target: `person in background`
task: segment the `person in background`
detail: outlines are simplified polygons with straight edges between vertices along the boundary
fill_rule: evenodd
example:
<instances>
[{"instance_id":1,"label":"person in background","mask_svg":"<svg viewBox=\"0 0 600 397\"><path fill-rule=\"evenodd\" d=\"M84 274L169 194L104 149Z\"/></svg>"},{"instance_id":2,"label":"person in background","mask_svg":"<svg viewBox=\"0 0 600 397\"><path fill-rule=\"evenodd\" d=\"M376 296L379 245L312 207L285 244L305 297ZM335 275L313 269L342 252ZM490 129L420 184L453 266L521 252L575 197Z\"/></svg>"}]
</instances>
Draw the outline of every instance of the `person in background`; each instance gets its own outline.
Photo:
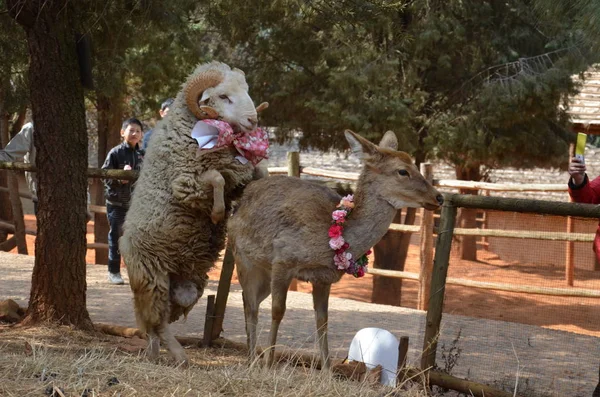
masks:
<instances>
[{"instance_id":1,"label":"person in background","mask_svg":"<svg viewBox=\"0 0 600 397\"><path fill-rule=\"evenodd\" d=\"M108 268L108 282L119 285L124 284L120 271L121 258L118 246L118 242L122 232L122 228L130 202L134 184L126 180L105 179L105 191L107 216L110 228L108 236L109 251ZM143 130L142 124L137 118L131 118L124 121L120 132L123 142L114 148L108 153L102 169L135 170L139 171L142 164L144 151L140 149L139 144L142 138Z\"/></svg>"},{"instance_id":2,"label":"person in background","mask_svg":"<svg viewBox=\"0 0 600 397\"><path fill-rule=\"evenodd\" d=\"M168 113L171 106L175 99L171 98L166 99L161 105L159 112L161 119L167 116ZM146 151L151 136L153 132L152 128L146 132L143 139L142 145L142 149Z\"/></svg>"},{"instance_id":3,"label":"person in background","mask_svg":"<svg viewBox=\"0 0 600 397\"><path fill-rule=\"evenodd\" d=\"M586 173L585 161L574 156L569 163L568 171L570 175L570 178L568 182L568 189L570 197L576 202L581 203L600 204L600 177L597 177L590 181ZM600 223L595 236L593 245L593 249L596 255L596 259L600 262Z\"/></svg>"},{"instance_id":4,"label":"person in background","mask_svg":"<svg viewBox=\"0 0 600 397\"><path fill-rule=\"evenodd\" d=\"M30 122L23 125L19 133L13 137L4 149L0 150L0 161L13 162L22 162L35 166L36 162L36 150L34 144L34 130L33 123ZM25 177L32 196L32 200L34 209L34 214L37 215L38 209L38 180L36 172L25 172ZM93 216L88 210L86 214L86 221L89 222ZM87 201L89 206L90 200L89 186L87 192Z\"/></svg>"}]
</instances>

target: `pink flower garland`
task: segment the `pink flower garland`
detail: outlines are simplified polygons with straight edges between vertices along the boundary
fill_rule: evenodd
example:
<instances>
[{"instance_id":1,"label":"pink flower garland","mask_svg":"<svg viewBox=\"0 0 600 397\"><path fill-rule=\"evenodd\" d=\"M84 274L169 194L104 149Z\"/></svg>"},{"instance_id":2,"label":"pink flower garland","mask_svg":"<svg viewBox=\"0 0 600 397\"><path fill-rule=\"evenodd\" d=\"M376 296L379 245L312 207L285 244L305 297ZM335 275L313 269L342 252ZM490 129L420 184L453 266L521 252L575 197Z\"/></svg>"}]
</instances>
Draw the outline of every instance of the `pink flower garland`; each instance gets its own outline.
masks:
<instances>
[{"instance_id":1,"label":"pink flower garland","mask_svg":"<svg viewBox=\"0 0 600 397\"><path fill-rule=\"evenodd\" d=\"M328 233L330 239L329 244L331 249L335 250L334 261L336 268L354 276L358 278L364 276L368 265L368 256L372 252L369 250L357 260L354 260L351 253L347 251L350 245L344 239L342 235L344 229L343 225L354 207L353 195L349 195L342 198L336 209L332 214L333 221Z\"/></svg>"}]
</instances>

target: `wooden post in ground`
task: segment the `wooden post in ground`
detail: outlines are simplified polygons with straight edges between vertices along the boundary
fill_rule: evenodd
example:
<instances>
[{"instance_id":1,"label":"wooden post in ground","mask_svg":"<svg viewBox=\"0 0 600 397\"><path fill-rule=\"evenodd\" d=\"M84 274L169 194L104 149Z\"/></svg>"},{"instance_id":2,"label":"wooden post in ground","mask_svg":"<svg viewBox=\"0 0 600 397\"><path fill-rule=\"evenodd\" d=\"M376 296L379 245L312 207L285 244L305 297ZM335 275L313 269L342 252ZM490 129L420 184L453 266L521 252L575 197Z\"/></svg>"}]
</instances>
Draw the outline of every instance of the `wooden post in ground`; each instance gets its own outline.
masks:
<instances>
[{"instance_id":1,"label":"wooden post in ground","mask_svg":"<svg viewBox=\"0 0 600 397\"><path fill-rule=\"evenodd\" d=\"M565 266L565 279L568 286L574 286L574 242L570 241L566 241ZM574 232L574 226L572 217L568 215L567 220L567 233L571 233ZM569 147L569 161L574 155L575 150L575 146L572 142ZM573 202L572 198L570 196L568 201Z\"/></svg>"},{"instance_id":2,"label":"wooden post in ground","mask_svg":"<svg viewBox=\"0 0 600 397\"><path fill-rule=\"evenodd\" d=\"M28 252L27 247L24 218L22 205L19 194L19 188L17 174L13 171L6 171L7 177L7 185L9 192L9 197L15 231L14 236L18 253L26 255ZM8 124L8 117L3 116L0 122L0 142L2 147L6 147L9 141Z\"/></svg>"},{"instance_id":3,"label":"wooden post in ground","mask_svg":"<svg viewBox=\"0 0 600 397\"><path fill-rule=\"evenodd\" d=\"M213 340L219 337L221 333L230 289L233 272L235 264L233 253L229 244L228 243L223 260L218 287L214 311L213 315L214 319L212 326L212 340Z\"/></svg>"},{"instance_id":4,"label":"wooden post in ground","mask_svg":"<svg viewBox=\"0 0 600 397\"><path fill-rule=\"evenodd\" d=\"M209 295L208 297L204 328L203 341L203 347L210 347L212 339L212 332L214 320L215 302L215 295Z\"/></svg>"},{"instance_id":5,"label":"wooden post in ground","mask_svg":"<svg viewBox=\"0 0 600 397\"><path fill-rule=\"evenodd\" d=\"M431 280L433 268L433 228L434 224L433 217L433 211L422 209L420 236L420 270L419 277L418 310L427 310L431 285ZM429 163L423 163L419 166L421 172L428 182L432 183L433 179L432 165Z\"/></svg>"},{"instance_id":6,"label":"wooden post in ground","mask_svg":"<svg viewBox=\"0 0 600 397\"><path fill-rule=\"evenodd\" d=\"M28 253L25 228L24 215L21 201L20 201L18 181L16 173L11 171L8 176L8 185L14 224L15 228L15 234L17 249L19 254L27 255Z\"/></svg>"},{"instance_id":7,"label":"wooden post in ground","mask_svg":"<svg viewBox=\"0 0 600 397\"><path fill-rule=\"evenodd\" d=\"M106 213L94 211L94 243L107 244L108 242L108 238L109 226ZM104 191L104 185L102 179L93 179L90 193L92 205L100 206L105 206ZM108 249L99 245L95 250L95 263L106 265L108 264Z\"/></svg>"},{"instance_id":8,"label":"wooden post in ground","mask_svg":"<svg viewBox=\"0 0 600 397\"><path fill-rule=\"evenodd\" d=\"M409 337L404 336L400 338L398 352L397 379L396 386L400 386L406 377L406 368L407 358L409 343Z\"/></svg>"},{"instance_id":9,"label":"wooden post in ground","mask_svg":"<svg viewBox=\"0 0 600 397\"><path fill-rule=\"evenodd\" d=\"M488 229L488 211L484 209L482 215L482 229ZM486 251L489 251L489 242L487 237L483 236L481 239L482 243L482 249ZM484 190L484 195L488 197L490 196L490 190Z\"/></svg>"},{"instance_id":10,"label":"wooden post in ground","mask_svg":"<svg viewBox=\"0 0 600 397\"><path fill-rule=\"evenodd\" d=\"M296 177L300 178L300 159L299 152L292 151L287 153L288 176ZM289 287L289 291L297 291L298 287L297 286L297 279L293 279Z\"/></svg>"},{"instance_id":11,"label":"wooden post in ground","mask_svg":"<svg viewBox=\"0 0 600 397\"><path fill-rule=\"evenodd\" d=\"M445 201L442 207L434 260L434 266L431 284L430 297L426 319L426 325L422 357L421 360L421 369L427 372L434 366L436 357L437 345L440 329L443 309L446 281L454 229L456 218L457 209L450 200L448 195L445 195Z\"/></svg>"}]
</instances>

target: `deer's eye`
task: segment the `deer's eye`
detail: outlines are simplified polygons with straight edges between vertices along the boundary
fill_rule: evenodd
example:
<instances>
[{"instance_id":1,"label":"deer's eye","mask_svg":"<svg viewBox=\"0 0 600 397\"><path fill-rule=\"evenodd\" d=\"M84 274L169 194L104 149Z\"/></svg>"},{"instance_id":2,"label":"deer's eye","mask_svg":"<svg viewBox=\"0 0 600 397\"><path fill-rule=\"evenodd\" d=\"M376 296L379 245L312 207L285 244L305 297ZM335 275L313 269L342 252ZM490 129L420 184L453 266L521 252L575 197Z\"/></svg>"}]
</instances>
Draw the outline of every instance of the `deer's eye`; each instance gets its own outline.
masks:
<instances>
[{"instance_id":1,"label":"deer's eye","mask_svg":"<svg viewBox=\"0 0 600 397\"><path fill-rule=\"evenodd\" d=\"M223 94L224 95L220 95L219 98L228 102L228 103L232 103L232 102L228 96Z\"/></svg>"},{"instance_id":2,"label":"deer's eye","mask_svg":"<svg viewBox=\"0 0 600 397\"><path fill-rule=\"evenodd\" d=\"M401 169L399 171L398 169L398 174L402 176L409 176L409 174L407 170Z\"/></svg>"}]
</instances>

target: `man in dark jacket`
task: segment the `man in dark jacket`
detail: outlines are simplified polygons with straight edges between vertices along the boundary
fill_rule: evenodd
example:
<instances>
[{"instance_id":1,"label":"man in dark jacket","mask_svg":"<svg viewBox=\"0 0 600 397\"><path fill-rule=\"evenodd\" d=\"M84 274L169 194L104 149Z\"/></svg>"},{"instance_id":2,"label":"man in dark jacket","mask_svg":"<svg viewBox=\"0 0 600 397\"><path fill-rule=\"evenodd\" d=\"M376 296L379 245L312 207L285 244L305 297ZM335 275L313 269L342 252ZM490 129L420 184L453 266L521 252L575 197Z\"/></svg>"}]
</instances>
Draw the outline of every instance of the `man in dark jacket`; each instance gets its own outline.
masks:
<instances>
[{"instance_id":1,"label":"man in dark jacket","mask_svg":"<svg viewBox=\"0 0 600 397\"><path fill-rule=\"evenodd\" d=\"M121 256L118 247L118 241L122 233L122 227L130 202L133 189L133 184L126 180L107 180L105 182L105 191L107 215L110 226L108 238L109 250L108 273L108 281L114 284L124 284L120 271ZM137 119L131 118L124 121L121 131L123 142L109 152L103 165L102 169L140 170L144 153L139 147L139 143L142 137L142 123Z\"/></svg>"}]
</instances>

